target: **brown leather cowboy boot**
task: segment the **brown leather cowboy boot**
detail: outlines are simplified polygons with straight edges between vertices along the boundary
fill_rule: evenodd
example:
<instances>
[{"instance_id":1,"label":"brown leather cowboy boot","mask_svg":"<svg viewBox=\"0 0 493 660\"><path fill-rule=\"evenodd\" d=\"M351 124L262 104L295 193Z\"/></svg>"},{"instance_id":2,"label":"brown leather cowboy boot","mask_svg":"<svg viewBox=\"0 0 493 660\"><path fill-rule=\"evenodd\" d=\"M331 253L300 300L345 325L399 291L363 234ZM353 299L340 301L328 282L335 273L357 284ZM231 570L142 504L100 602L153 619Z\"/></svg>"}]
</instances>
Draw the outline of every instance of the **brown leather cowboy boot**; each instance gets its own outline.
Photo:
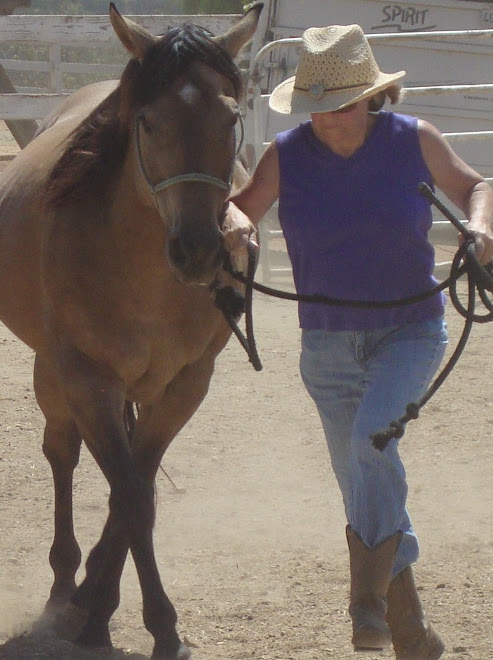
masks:
<instances>
[{"instance_id":1,"label":"brown leather cowboy boot","mask_svg":"<svg viewBox=\"0 0 493 660\"><path fill-rule=\"evenodd\" d=\"M353 625L353 636L352 641L355 651L362 650L380 650L391 645L391 634L385 619L387 608L386 596L391 580L391 576L394 559L401 537L400 532L387 539L372 550L367 547L356 533L348 526L346 532L349 547L351 583L349 612L351 616Z\"/></svg>"},{"instance_id":2,"label":"brown leather cowboy boot","mask_svg":"<svg viewBox=\"0 0 493 660\"><path fill-rule=\"evenodd\" d=\"M397 575L391 582L387 595L388 604L387 621L391 631L393 644L397 660L438 660L443 654L445 647L442 641L425 616L415 584L411 567L409 566Z\"/></svg>"}]
</instances>

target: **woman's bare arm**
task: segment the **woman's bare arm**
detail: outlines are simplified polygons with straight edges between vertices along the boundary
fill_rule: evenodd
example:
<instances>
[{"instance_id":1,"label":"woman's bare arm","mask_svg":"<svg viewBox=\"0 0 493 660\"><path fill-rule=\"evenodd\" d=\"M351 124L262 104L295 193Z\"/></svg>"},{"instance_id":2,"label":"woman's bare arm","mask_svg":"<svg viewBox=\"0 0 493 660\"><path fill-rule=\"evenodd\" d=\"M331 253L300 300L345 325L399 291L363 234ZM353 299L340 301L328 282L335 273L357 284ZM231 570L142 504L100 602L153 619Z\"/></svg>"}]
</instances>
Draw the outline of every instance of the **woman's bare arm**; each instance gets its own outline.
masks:
<instances>
[{"instance_id":1,"label":"woman's bare arm","mask_svg":"<svg viewBox=\"0 0 493 660\"><path fill-rule=\"evenodd\" d=\"M466 163L456 154L442 135L434 126L423 120L419 120L418 127L420 142L423 156L436 186L441 189L454 204L462 210L469 222L467 228L475 235L476 251L481 262L486 265L493 257L493 191L484 178Z\"/></svg>"}]
</instances>

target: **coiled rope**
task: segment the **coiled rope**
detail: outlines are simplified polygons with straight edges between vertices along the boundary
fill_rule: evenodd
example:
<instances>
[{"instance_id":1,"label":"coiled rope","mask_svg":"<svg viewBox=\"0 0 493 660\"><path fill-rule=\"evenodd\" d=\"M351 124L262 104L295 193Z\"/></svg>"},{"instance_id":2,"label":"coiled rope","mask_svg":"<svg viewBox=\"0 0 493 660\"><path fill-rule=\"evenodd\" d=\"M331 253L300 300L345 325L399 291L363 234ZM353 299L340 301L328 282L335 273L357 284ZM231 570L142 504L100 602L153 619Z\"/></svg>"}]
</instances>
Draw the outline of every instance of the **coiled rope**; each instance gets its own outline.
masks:
<instances>
[{"instance_id":1,"label":"coiled rope","mask_svg":"<svg viewBox=\"0 0 493 660\"><path fill-rule=\"evenodd\" d=\"M257 351L253 330L252 295L254 290L276 298L295 301L359 308L381 309L406 305L419 302L447 289L453 306L465 320L463 330L454 352L443 369L424 394L417 402L411 402L407 405L405 414L397 420L392 421L387 429L372 434L371 439L376 448L383 450L392 439L398 439L403 436L406 423L418 417L421 409L437 391L454 368L466 345L474 323L486 323L493 320L493 302L487 293L493 293L493 266L491 262L486 266L481 265L476 255L474 234L466 229L460 221L436 196L426 183L420 183L418 189L454 226L464 237L464 241L457 251L452 262L449 276L444 281L427 291L401 299L388 301L370 301L339 299L318 294L310 295L293 293L268 287L254 281L256 262L256 246L250 243L248 247L248 267L246 276L234 270L227 259L225 269L236 279L245 285L245 310L246 338L242 333L235 320L216 297L216 303L223 311L230 325L246 351L255 369L259 371L262 367ZM467 305L462 305L457 290L457 282L463 276L467 277ZM487 312L483 314L476 314L477 295Z\"/></svg>"}]
</instances>

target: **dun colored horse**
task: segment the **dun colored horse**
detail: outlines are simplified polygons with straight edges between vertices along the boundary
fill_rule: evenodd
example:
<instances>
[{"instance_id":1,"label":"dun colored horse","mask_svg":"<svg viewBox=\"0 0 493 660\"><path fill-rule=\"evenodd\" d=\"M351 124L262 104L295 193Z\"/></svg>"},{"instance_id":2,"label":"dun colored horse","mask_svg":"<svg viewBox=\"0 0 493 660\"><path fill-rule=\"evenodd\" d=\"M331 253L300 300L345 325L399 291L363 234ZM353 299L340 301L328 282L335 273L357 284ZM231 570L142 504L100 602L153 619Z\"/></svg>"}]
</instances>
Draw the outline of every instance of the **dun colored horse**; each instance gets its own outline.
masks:
<instances>
[{"instance_id":1,"label":"dun colored horse","mask_svg":"<svg viewBox=\"0 0 493 660\"><path fill-rule=\"evenodd\" d=\"M46 420L43 449L53 472L55 495L55 534L49 558L55 577L45 612L75 630L76 642L93 647L110 647L109 620L118 606L121 573L130 548L142 588L144 624L154 639L153 659L184 660L191 656L176 632L177 615L161 584L153 549L154 479L165 450L205 397L216 357L228 341L231 330L211 298L209 286L219 273L224 256L221 225L235 165L235 135L241 79L233 58L254 34L262 5L255 5L235 26L217 38L193 24L173 29L158 38L119 14L112 3L109 14L115 33L132 56L119 82L95 83L76 92L47 120L35 138L4 171L0 179L0 319L35 352L34 386L37 400ZM101 537L87 559L85 578L77 588L74 578L82 556L73 531L72 480L83 439L110 484L109 515ZM128 414L133 401L139 405L137 420Z\"/></svg>"}]
</instances>

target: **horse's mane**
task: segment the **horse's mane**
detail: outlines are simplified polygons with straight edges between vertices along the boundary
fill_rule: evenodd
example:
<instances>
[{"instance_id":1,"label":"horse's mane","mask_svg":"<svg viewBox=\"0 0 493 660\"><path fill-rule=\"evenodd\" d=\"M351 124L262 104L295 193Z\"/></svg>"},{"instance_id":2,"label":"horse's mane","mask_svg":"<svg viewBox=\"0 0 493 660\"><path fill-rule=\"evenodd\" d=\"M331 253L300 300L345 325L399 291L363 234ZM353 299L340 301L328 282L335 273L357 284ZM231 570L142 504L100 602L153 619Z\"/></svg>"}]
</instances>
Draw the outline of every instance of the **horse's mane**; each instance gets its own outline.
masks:
<instances>
[{"instance_id":1,"label":"horse's mane","mask_svg":"<svg viewBox=\"0 0 493 660\"><path fill-rule=\"evenodd\" d=\"M142 61L132 58L124 71L118 87L89 114L67 139L64 151L50 174L44 203L52 208L83 198L87 195L102 197L106 188L123 162L127 146L130 126L137 109L151 102L158 96L195 61L206 63L231 81L236 97L240 94L242 83L240 71L228 54L211 39L211 34L203 28L192 24L186 24L180 27L171 29L150 48Z\"/></svg>"}]
</instances>

